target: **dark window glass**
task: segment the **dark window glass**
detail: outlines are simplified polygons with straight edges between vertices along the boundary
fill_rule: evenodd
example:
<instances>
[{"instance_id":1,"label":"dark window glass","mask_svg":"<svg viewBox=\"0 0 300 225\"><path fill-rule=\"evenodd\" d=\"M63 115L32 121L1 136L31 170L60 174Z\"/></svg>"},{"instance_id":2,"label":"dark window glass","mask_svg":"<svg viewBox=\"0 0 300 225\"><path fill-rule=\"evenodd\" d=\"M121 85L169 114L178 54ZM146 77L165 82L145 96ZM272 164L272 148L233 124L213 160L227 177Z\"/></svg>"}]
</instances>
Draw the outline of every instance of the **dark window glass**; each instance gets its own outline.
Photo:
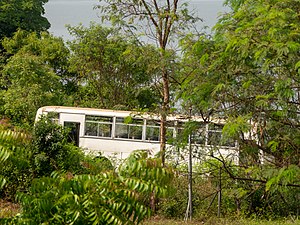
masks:
<instances>
[{"instance_id":1,"label":"dark window glass","mask_svg":"<svg viewBox=\"0 0 300 225\"><path fill-rule=\"evenodd\" d=\"M174 127L167 127L166 134L166 139L167 141L173 139L174 137Z\"/></svg>"},{"instance_id":2,"label":"dark window glass","mask_svg":"<svg viewBox=\"0 0 300 225\"><path fill-rule=\"evenodd\" d=\"M160 135L160 131L159 127L147 127L146 132L146 140L151 141L159 141Z\"/></svg>"},{"instance_id":3,"label":"dark window glass","mask_svg":"<svg viewBox=\"0 0 300 225\"><path fill-rule=\"evenodd\" d=\"M98 125L99 124L95 123L86 122L85 125L85 135L90 136L97 136L98 130Z\"/></svg>"},{"instance_id":4,"label":"dark window glass","mask_svg":"<svg viewBox=\"0 0 300 225\"><path fill-rule=\"evenodd\" d=\"M208 131L208 140L207 144L210 145L224 146L231 147L235 147L235 141L233 140L227 140L225 141L222 136L222 130L224 126L225 125L215 124L212 123L208 125L209 130Z\"/></svg>"},{"instance_id":5,"label":"dark window glass","mask_svg":"<svg viewBox=\"0 0 300 225\"><path fill-rule=\"evenodd\" d=\"M151 120L147 120L146 131L146 140L151 141L159 141L160 139L160 123L159 121Z\"/></svg>"},{"instance_id":6,"label":"dark window glass","mask_svg":"<svg viewBox=\"0 0 300 225\"><path fill-rule=\"evenodd\" d=\"M207 144L210 145L215 145L219 146L221 143L222 133L220 132L212 131L208 131L208 140Z\"/></svg>"},{"instance_id":7,"label":"dark window glass","mask_svg":"<svg viewBox=\"0 0 300 225\"><path fill-rule=\"evenodd\" d=\"M205 144L206 138L206 124L204 123L199 123L199 125L198 125L196 130L193 132L192 139L192 143L197 144Z\"/></svg>"},{"instance_id":8,"label":"dark window glass","mask_svg":"<svg viewBox=\"0 0 300 225\"><path fill-rule=\"evenodd\" d=\"M86 116L85 129L85 135L89 136L106 137L111 137L112 135L111 130L112 132L112 125L113 119L112 117L94 116L88 115L90 116Z\"/></svg>"},{"instance_id":9,"label":"dark window glass","mask_svg":"<svg viewBox=\"0 0 300 225\"><path fill-rule=\"evenodd\" d=\"M115 136L117 138L134 139L138 140L142 140L143 122L143 120L141 119L136 119L132 118L126 119L128 118L122 118L118 117L117 119L116 117Z\"/></svg>"},{"instance_id":10,"label":"dark window glass","mask_svg":"<svg viewBox=\"0 0 300 225\"><path fill-rule=\"evenodd\" d=\"M112 123L113 121L113 117L98 116L88 115L86 117L86 121L93 122L91 121L99 122L103 122Z\"/></svg>"},{"instance_id":11,"label":"dark window glass","mask_svg":"<svg viewBox=\"0 0 300 225\"><path fill-rule=\"evenodd\" d=\"M222 130L224 126L224 125L212 123L209 123L208 126L208 130L211 130L222 131Z\"/></svg>"}]
</instances>

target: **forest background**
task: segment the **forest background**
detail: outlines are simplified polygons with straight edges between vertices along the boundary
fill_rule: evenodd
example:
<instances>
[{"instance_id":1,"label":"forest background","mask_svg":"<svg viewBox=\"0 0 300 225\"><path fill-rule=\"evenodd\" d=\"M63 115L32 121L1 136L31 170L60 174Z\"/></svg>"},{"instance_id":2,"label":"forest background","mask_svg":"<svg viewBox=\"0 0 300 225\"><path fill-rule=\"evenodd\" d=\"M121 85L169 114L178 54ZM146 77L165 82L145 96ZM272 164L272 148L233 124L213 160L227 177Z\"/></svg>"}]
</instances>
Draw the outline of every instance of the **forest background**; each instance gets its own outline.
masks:
<instances>
[{"instance_id":1,"label":"forest background","mask_svg":"<svg viewBox=\"0 0 300 225\"><path fill-rule=\"evenodd\" d=\"M187 198L186 166L168 163L165 135L166 131L166 115L170 113L182 113L200 116L207 122L212 118L221 117L227 121L222 131L222 141L236 140L239 147L237 151L238 164L222 155L216 156L217 146L208 153L200 152L202 163L194 166L193 187L193 213L198 219L204 220L218 213L215 197L222 192L222 216L227 217L272 219L287 218L296 223L299 215L300 185L299 77L300 69L299 48L300 2L295 0L229 0L225 2L231 10L222 16L211 34L195 30L195 24L202 20L189 12L186 2L133 0L125 2L114 0L100 1L107 3L95 9L103 12L103 24L92 23L89 27L77 26L68 28L73 39L67 42L48 33L50 25L43 15L45 0L5 0L0 2L0 73L1 153L1 198L19 202L22 207L21 214L4 220L8 223L71 223L76 224L139 223L152 212L167 217L183 218L186 212ZM161 114L161 158L146 158L144 153L136 153L116 170L114 163L84 156L81 150L67 143L66 130L51 123L43 123L33 126L36 110L44 105L58 105L148 111ZM194 124L190 124L185 129L186 136L200 129ZM152 44L145 40L152 40Z\"/></svg>"}]
</instances>

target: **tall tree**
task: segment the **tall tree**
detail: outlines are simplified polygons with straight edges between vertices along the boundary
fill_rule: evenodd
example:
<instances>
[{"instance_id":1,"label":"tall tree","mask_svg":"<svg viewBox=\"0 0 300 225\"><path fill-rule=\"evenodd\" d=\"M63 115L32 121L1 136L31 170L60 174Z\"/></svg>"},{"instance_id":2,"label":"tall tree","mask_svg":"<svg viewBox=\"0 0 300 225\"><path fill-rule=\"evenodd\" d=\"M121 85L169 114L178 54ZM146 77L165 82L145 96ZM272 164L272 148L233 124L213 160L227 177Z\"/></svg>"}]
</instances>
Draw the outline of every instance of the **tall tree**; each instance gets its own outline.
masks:
<instances>
[{"instance_id":1,"label":"tall tree","mask_svg":"<svg viewBox=\"0 0 300 225\"><path fill-rule=\"evenodd\" d=\"M62 39L53 37L47 33L41 33L41 37L34 33L18 30L12 38L5 38L3 42L3 46L6 52L12 55L3 68L2 75L0 80L1 86L1 109L3 114L7 116L20 125L29 124L33 122L36 111L40 106L49 105L64 104L68 99L64 94L65 90L64 86L68 83L69 75L67 72L67 59L69 51L65 46Z\"/></svg>"},{"instance_id":2,"label":"tall tree","mask_svg":"<svg viewBox=\"0 0 300 225\"><path fill-rule=\"evenodd\" d=\"M214 113L232 119L237 123L229 123L227 127L230 135L240 140L241 147L245 145L256 152L262 152L272 156L278 166L288 165L299 161L298 142L300 136L297 128L300 122L298 117L299 107L299 48L299 28L300 22L297 14L300 4L292 0L278 1L265 0L257 1L249 1L242 2L237 10L224 16L216 27L216 33L210 41L212 48L203 47L203 40L199 40L193 47L193 55L199 58L202 71L198 70L188 84L199 87L204 84L206 78L213 86L210 90L209 100L214 102L212 106ZM242 134L246 131L252 132L254 136L248 137ZM229 124L235 124L235 130L229 130ZM248 142L248 138L254 138L252 142ZM187 87L186 90L199 90ZM193 95L199 95L194 92Z\"/></svg>"},{"instance_id":3,"label":"tall tree","mask_svg":"<svg viewBox=\"0 0 300 225\"><path fill-rule=\"evenodd\" d=\"M260 0L236 1L230 1L235 9L223 17L215 27L215 33L211 39L200 39L191 47L187 58L198 67L186 82L184 95L203 102L201 110L206 108L216 117L222 116L227 122L223 130L225 136L235 138L239 143L239 168L236 172L230 168L222 157L218 157L231 178L247 183L243 188L247 193L255 193L260 200L254 199L253 194L249 201L256 207L270 204L271 199L275 199L287 208L281 207L280 211L286 213L296 212L298 202L290 201L291 197L295 198L295 191L299 186L299 162L300 158L299 149L300 138L299 125L299 94L300 42L299 29L300 25L299 14L300 5L298 1L288 0ZM260 187L260 192L252 186Z\"/></svg>"},{"instance_id":4,"label":"tall tree","mask_svg":"<svg viewBox=\"0 0 300 225\"><path fill-rule=\"evenodd\" d=\"M120 34L119 29L105 28L95 24L91 24L87 29L81 26L69 28L71 33L75 39L69 43L70 48L72 52L71 63L71 68L78 73L78 81L80 85L79 92L77 96L76 104L84 106L93 107L123 109L150 108L155 101L156 97L156 89L152 81L155 79L155 74L151 68L147 64L156 59L154 56L158 55L156 49L150 46L146 46L142 47L137 44L135 39L126 37Z\"/></svg>"},{"instance_id":5,"label":"tall tree","mask_svg":"<svg viewBox=\"0 0 300 225\"><path fill-rule=\"evenodd\" d=\"M220 62L226 63L226 68L222 67L223 78L216 92L220 101L222 101L224 111L235 117L244 116L246 122L250 115L255 124L258 142L254 149L272 156L279 167L299 162L298 142L300 135L297 128L300 122L298 117L299 109L299 52L300 48L299 29L300 21L297 13L300 8L300 3L291 0L279 1L263 0L265 1L246 1L235 14L232 18L225 18L217 28L216 40L224 43L224 52L219 54L219 61L215 65L220 69Z\"/></svg>"},{"instance_id":6,"label":"tall tree","mask_svg":"<svg viewBox=\"0 0 300 225\"><path fill-rule=\"evenodd\" d=\"M177 89L177 98L182 99L182 105L184 108L188 108L192 105L192 111L193 115L200 116L205 120L209 120L212 114L216 113L216 109L214 100L211 95L211 94L219 81L220 74L216 71L208 71L208 67L209 68L214 57L212 54L213 52L218 50L216 45L212 38L208 35L201 34L201 36L196 36L190 35L183 39L181 43L183 49L182 54L180 75L181 77L180 82L181 84L179 89Z\"/></svg>"},{"instance_id":7,"label":"tall tree","mask_svg":"<svg viewBox=\"0 0 300 225\"><path fill-rule=\"evenodd\" d=\"M138 36L143 32L143 41L148 40L152 40L158 45L160 54L160 75L162 86L161 94L162 96L162 102L160 110L161 120L160 138L162 163L165 164L166 134L166 118L170 111L170 80L171 72L168 64L170 64L169 55L170 44L175 43L171 41L177 40L179 34L190 27L187 24L195 19L188 14L187 4L177 0L172 1L168 0L163 1L155 0L151 1L147 0L131 0L127 1L115 0L100 0L100 2L104 2L106 4L99 6L104 14L103 18L112 22L112 25L117 25L122 27L131 34Z\"/></svg>"},{"instance_id":8,"label":"tall tree","mask_svg":"<svg viewBox=\"0 0 300 225\"><path fill-rule=\"evenodd\" d=\"M43 15L45 12L44 8L44 4L48 2L48 0L0 0L0 41L4 37L12 37L14 32L16 32L19 28L24 30L31 31L37 31L35 32L46 31L50 27L50 23Z\"/></svg>"}]
</instances>

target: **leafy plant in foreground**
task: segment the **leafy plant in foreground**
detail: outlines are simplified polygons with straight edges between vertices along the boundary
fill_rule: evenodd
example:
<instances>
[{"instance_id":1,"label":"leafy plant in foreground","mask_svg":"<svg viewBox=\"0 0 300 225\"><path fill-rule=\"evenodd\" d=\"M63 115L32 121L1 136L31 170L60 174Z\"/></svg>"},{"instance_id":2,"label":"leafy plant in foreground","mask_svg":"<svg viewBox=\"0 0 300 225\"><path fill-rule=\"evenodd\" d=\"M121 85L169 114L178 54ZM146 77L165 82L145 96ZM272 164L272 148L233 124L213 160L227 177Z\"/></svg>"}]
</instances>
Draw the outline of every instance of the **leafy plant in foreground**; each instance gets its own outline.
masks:
<instances>
[{"instance_id":1,"label":"leafy plant in foreground","mask_svg":"<svg viewBox=\"0 0 300 225\"><path fill-rule=\"evenodd\" d=\"M29 142L29 137L25 134L21 132L14 131L1 129L0 132L0 182L1 196L5 195L9 192L15 192L15 187L19 184L21 179L23 179L25 186L26 175L22 176L22 178L19 176L16 176L16 173L20 175L20 171L25 171L23 170L29 169L26 158L27 158L28 154L26 146ZM20 179L16 181L17 178L21 178ZM17 184L13 183L17 181Z\"/></svg>"},{"instance_id":2,"label":"leafy plant in foreground","mask_svg":"<svg viewBox=\"0 0 300 225\"><path fill-rule=\"evenodd\" d=\"M19 193L18 198L24 210L20 216L15 218L15 223L24 224L138 224L145 218L150 215L150 209L141 201L142 197L154 194L157 196L166 196L168 187L167 183L172 177L172 171L166 168L161 167L161 163L158 159L135 158L131 158L130 163L121 166L119 174L113 171L94 175L80 175L74 176L69 173L65 174L61 174L53 173L51 177L45 177L34 180L28 194Z\"/></svg>"}]
</instances>

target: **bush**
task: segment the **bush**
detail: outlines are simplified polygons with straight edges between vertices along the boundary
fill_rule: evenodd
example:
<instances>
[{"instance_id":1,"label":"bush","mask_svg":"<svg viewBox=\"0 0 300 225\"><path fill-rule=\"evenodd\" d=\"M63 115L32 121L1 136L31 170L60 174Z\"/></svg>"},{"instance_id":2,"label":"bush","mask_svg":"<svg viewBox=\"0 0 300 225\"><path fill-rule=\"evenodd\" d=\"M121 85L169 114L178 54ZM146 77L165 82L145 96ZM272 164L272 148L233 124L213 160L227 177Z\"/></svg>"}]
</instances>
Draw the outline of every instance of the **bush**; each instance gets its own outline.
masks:
<instances>
[{"instance_id":1,"label":"bush","mask_svg":"<svg viewBox=\"0 0 300 225\"><path fill-rule=\"evenodd\" d=\"M111 161L107 158L103 156L94 156L86 155L84 158L84 159L81 164L82 164L84 168L82 171L82 173L95 175L101 173L109 171L114 170L114 168Z\"/></svg>"},{"instance_id":2,"label":"bush","mask_svg":"<svg viewBox=\"0 0 300 225\"><path fill-rule=\"evenodd\" d=\"M225 170L223 166L219 161L213 160L209 160L198 165L194 165L193 172L193 214L194 218L213 217L217 216L218 210L218 194L220 178L220 171L221 173L222 198L221 205L221 217L239 217L267 219L276 219L284 217L297 217L299 208L299 204L300 194L298 185L299 181L291 182L299 177L299 167L294 165L287 168L275 169L276 168L268 169L268 165L263 165L246 170L244 168L228 163ZM179 174L173 181L171 185L177 191L167 199L160 201L159 208L159 213L163 216L169 218L184 218L187 206L188 198L188 181L186 168L182 168L182 170ZM240 177L242 179L233 179L228 175L227 170L236 177ZM269 179L266 174L271 178L268 183L262 182ZM257 170L257 178L255 181L255 170ZM287 183L292 183L296 185L288 186ZM253 172L250 178L249 171Z\"/></svg>"},{"instance_id":3,"label":"bush","mask_svg":"<svg viewBox=\"0 0 300 225\"><path fill-rule=\"evenodd\" d=\"M0 190L1 188L0 196L7 199L12 200L14 199L14 196L17 190L26 190L30 183L32 179L32 173L30 162L31 153L30 148L30 136L23 133L14 131L8 130L2 127L0 131Z\"/></svg>"},{"instance_id":4,"label":"bush","mask_svg":"<svg viewBox=\"0 0 300 225\"><path fill-rule=\"evenodd\" d=\"M160 160L152 159L144 159L137 158L133 161L132 158L121 166L119 173L113 171L102 173L95 175L83 175L61 174L53 173L51 177L45 177L34 180L28 194L19 193L18 198L22 206L23 210L19 217L15 218L15 223L42 224L135 224L140 222L145 218L150 215L150 210L141 200L141 196L148 196L148 200L152 194L159 196L165 196L168 192L168 183L172 177L172 171L166 168L162 168Z\"/></svg>"},{"instance_id":5,"label":"bush","mask_svg":"<svg viewBox=\"0 0 300 225\"><path fill-rule=\"evenodd\" d=\"M82 150L71 143L68 143L68 135L69 131L63 127L59 125L54 123L48 118L44 117L39 120L34 127L32 147L33 151L32 163L35 176L39 177L44 176L48 176L55 170L59 170L68 171L74 173L80 172L83 168L80 162L84 159L84 154Z\"/></svg>"},{"instance_id":6,"label":"bush","mask_svg":"<svg viewBox=\"0 0 300 225\"><path fill-rule=\"evenodd\" d=\"M49 176L53 171L57 170L68 171L72 173L81 173L85 170L81 163L84 158L83 151L79 148L70 143L67 142L67 137L68 131L59 125L52 123L48 118L42 118L35 126L32 136L19 132L15 132L8 130L1 131L0 140L0 155L9 155L0 163L0 183L5 179L6 184L1 191L0 196L7 199L14 200L16 191L26 192L31 183L34 178L45 176Z\"/></svg>"}]
</instances>

